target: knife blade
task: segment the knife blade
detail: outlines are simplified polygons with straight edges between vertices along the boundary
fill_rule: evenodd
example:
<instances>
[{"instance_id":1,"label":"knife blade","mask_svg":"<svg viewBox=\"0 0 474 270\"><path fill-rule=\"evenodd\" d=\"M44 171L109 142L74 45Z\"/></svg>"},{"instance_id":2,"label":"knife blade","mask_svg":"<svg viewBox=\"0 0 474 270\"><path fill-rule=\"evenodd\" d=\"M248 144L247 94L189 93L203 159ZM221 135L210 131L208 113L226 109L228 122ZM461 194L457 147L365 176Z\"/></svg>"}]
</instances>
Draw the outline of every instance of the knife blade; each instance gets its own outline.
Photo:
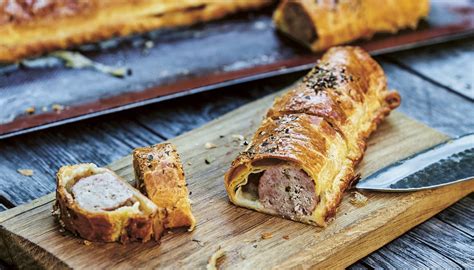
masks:
<instances>
[{"instance_id":1,"label":"knife blade","mask_svg":"<svg viewBox=\"0 0 474 270\"><path fill-rule=\"evenodd\" d=\"M357 183L355 187L359 189L368 190L390 192L407 192L435 188L464 181L472 181L474 186L474 144L474 132L440 144L390 165L374 173Z\"/></svg>"}]
</instances>

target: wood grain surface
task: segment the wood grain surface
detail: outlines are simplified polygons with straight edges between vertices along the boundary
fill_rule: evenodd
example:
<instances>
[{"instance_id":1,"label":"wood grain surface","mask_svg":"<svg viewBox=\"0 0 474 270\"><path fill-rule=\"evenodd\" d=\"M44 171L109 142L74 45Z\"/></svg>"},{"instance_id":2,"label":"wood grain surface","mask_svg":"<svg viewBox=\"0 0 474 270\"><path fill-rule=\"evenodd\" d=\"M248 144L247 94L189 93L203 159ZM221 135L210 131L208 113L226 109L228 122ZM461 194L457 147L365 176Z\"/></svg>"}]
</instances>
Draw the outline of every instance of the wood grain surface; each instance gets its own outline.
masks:
<instances>
[{"instance_id":1,"label":"wood grain surface","mask_svg":"<svg viewBox=\"0 0 474 270\"><path fill-rule=\"evenodd\" d=\"M322 229L258 213L229 204L223 185L223 175L232 160L243 147L233 140L232 134L240 134L248 138L257 127L274 96L270 96L244 106L202 127L171 140L176 144L184 162L195 215L198 221L197 229L191 233L176 231L164 236L160 247L155 243L123 245L117 244L99 244L85 245L78 239L68 234L60 234L58 226L51 215L52 194L28 204L0 213L0 234L3 240L3 247L0 256L12 264L23 266L68 267L80 268L91 267L110 268L154 267L189 268L204 268L208 259L219 246L227 252L221 266L232 270L251 266L258 268L308 266L324 267L329 266L347 266L402 234L409 229L432 216L474 190L474 185L469 183L428 191L404 194L364 193L369 199L369 204L359 208L348 203L350 194L345 197L335 220L327 228ZM447 136L395 112L382 125L370 139L367 153L359 169L363 176L406 156L445 140ZM128 156L109 166L130 181L133 174L130 157ZM208 150L203 146L207 141L219 145L214 149ZM273 233L273 238L262 240L259 236L265 232ZM205 159L213 160L208 166ZM283 239L288 234L289 240Z\"/></svg>"},{"instance_id":2,"label":"wood grain surface","mask_svg":"<svg viewBox=\"0 0 474 270\"><path fill-rule=\"evenodd\" d=\"M197 127L237 107L270 93L275 92L305 74L287 75L226 88L215 92L203 93L168 101L138 109L71 124L0 141L0 201L6 209L27 203L54 190L54 172L63 164L93 161L102 166L127 154L135 147L159 142L176 136ZM469 83L470 75L467 71L458 80L458 84L449 86L451 90L440 85L444 78L449 77L450 69L446 68L445 76L434 76L439 66L447 67L452 66L455 72L461 67L468 67L474 60L472 54L472 39L459 41L376 58L385 70L390 86L399 90L403 98L402 106L398 110L444 133L455 136L474 131L474 110L474 102L454 92L462 82ZM474 236L474 194L472 194L350 266L349 269L412 269L417 268L469 269L474 267L474 249L472 240ZM419 61L427 61L431 63L422 75L409 67ZM22 176L16 171L20 168L34 169L34 175L30 177ZM8 262L0 260L0 269L10 269Z\"/></svg>"}]
</instances>

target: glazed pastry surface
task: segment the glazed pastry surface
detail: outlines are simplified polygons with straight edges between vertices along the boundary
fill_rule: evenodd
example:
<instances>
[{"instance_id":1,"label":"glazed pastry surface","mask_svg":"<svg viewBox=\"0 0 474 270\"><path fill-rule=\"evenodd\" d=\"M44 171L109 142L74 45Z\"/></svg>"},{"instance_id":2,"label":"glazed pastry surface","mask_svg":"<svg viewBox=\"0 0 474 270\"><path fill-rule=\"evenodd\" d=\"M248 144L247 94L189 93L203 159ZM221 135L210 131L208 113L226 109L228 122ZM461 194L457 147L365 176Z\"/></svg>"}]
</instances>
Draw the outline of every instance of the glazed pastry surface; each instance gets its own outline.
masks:
<instances>
[{"instance_id":1,"label":"glazed pastry surface","mask_svg":"<svg viewBox=\"0 0 474 270\"><path fill-rule=\"evenodd\" d=\"M400 102L400 95L395 91L388 91L383 70L366 52L357 47L336 47L329 50L306 77L289 91L276 99L254 136L248 148L235 159L225 177L225 186L230 199L234 204L259 211L310 224L324 226L329 219L333 217L345 191L356 177L354 171L364 153L368 136L377 126Z\"/></svg>"},{"instance_id":2,"label":"glazed pastry surface","mask_svg":"<svg viewBox=\"0 0 474 270\"><path fill-rule=\"evenodd\" d=\"M0 62L12 62L26 57L38 55L54 50L67 48L89 42L93 42L113 37L148 31L159 28L184 26L217 19L239 11L255 9L272 3L272 1L264 0L182 0L178 1L172 0L2 0L0 4Z\"/></svg>"},{"instance_id":3,"label":"glazed pastry surface","mask_svg":"<svg viewBox=\"0 0 474 270\"><path fill-rule=\"evenodd\" d=\"M427 17L430 9L429 0L386 0L382 1L373 0L282 0L279 5L273 17L277 29L299 42L315 51L323 50L335 45L342 44L362 38L371 38L375 33L382 32L394 33L405 28L416 28L420 19Z\"/></svg>"},{"instance_id":4,"label":"glazed pastry surface","mask_svg":"<svg viewBox=\"0 0 474 270\"><path fill-rule=\"evenodd\" d=\"M191 205L188 194L189 194L184 172L180 158L174 145L170 143L164 143L148 147L138 148L133 151L133 162L137 183L137 188L141 191L158 206L166 210L165 224L165 228L188 227L191 232L194 229L196 222L191 210Z\"/></svg>"}]
</instances>

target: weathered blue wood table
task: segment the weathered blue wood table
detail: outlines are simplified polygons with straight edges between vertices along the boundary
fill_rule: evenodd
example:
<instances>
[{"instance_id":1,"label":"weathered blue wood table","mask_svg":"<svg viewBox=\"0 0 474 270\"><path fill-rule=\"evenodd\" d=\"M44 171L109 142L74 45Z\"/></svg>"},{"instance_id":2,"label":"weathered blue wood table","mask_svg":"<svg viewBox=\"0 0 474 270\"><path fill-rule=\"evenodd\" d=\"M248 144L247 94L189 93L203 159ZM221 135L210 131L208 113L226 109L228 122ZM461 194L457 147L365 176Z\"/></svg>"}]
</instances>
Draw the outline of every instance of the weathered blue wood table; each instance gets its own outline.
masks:
<instances>
[{"instance_id":1,"label":"weathered blue wood table","mask_svg":"<svg viewBox=\"0 0 474 270\"><path fill-rule=\"evenodd\" d=\"M197 127L239 106L289 85L304 74L300 73L255 82L178 99L146 107L82 122L67 125L0 141L0 211L20 205L53 191L55 187L54 173L63 164L93 161L99 165L104 165L129 153L135 147L152 144L171 138ZM474 38L466 40L378 57L389 79L390 87L398 89L404 99L399 110L451 136L474 132ZM350 267L355 269L382 268L474 268L474 196L472 194ZM20 175L16 170L20 168L34 169L34 175L30 177ZM9 267L0 262L0 269Z\"/></svg>"}]
</instances>

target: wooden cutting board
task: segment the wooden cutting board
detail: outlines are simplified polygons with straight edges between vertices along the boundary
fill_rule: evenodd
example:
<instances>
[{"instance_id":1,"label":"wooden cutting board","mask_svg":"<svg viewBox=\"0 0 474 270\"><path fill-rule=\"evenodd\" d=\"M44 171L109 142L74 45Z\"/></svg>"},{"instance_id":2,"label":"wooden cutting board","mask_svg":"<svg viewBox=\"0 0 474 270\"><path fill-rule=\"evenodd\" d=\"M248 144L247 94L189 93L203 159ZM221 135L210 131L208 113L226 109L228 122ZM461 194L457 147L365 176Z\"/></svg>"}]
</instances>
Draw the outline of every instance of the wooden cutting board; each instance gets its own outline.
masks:
<instances>
[{"instance_id":1,"label":"wooden cutting board","mask_svg":"<svg viewBox=\"0 0 474 270\"><path fill-rule=\"evenodd\" d=\"M301 267L306 268L345 267L382 246L470 193L474 191L472 182L433 190L404 194L376 193L363 192L368 198L368 204L358 208L350 203L351 191L346 195L333 222L325 229L286 220L237 207L229 203L223 184L223 176L231 162L244 147L237 140L236 133L250 139L275 96L271 95L242 107L202 127L171 140L176 144L183 160L193 204L193 211L198 221L197 228L192 232L180 230L165 234L160 245L154 242L124 245L116 243L106 244L95 243L88 245L68 233L60 232L58 224L51 215L52 203L55 195L50 194L25 205L0 213L0 258L20 267L35 266L51 268L138 268L204 269L209 259L220 246L226 255L219 260L219 266L226 269L257 269ZM447 139L444 135L395 111L370 138L365 158L358 168L363 177L393 162ZM110 164L110 168L132 182L133 172L130 155ZM217 148L207 149L203 146L207 142L215 143ZM261 239L261 233L271 233L273 238Z\"/></svg>"}]
</instances>

